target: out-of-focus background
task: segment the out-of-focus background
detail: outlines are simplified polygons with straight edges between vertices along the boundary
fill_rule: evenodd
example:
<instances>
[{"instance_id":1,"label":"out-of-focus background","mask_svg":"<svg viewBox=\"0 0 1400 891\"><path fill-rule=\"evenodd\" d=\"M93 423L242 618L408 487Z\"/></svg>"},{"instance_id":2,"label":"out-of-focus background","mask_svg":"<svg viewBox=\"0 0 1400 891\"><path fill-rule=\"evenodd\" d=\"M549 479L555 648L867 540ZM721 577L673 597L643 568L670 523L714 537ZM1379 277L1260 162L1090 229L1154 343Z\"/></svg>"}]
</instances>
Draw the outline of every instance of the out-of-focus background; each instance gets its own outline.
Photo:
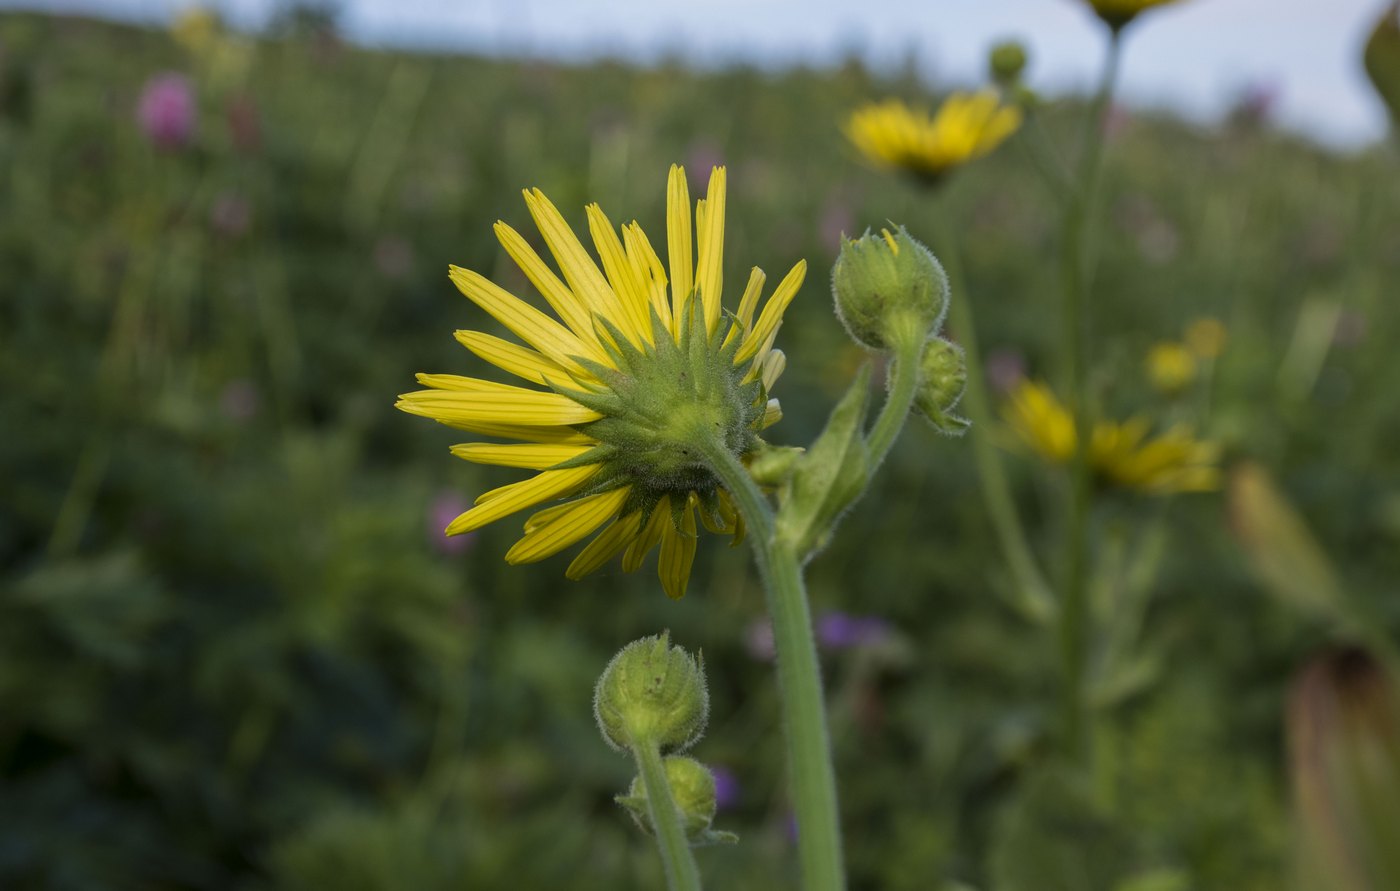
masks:
<instances>
[{"instance_id":1,"label":"out-of-focus background","mask_svg":"<svg viewBox=\"0 0 1400 891\"><path fill-rule=\"evenodd\" d=\"M660 237L666 167L684 162L696 192L715 163L729 166L728 282L753 263L778 276L800 257L813 267L779 337L789 359L776 442L807 443L863 358L833 319L825 277L841 236L893 218L928 240L932 197L862 164L839 130L852 107L890 95L929 105L951 86L982 83L986 49L1004 36L1027 42L1047 139L1071 153L1105 30L1074 0L941 0L917 5L560 3L228 3L217 23L170 2L33 3L0 16L0 887L59 889L471 889L660 887L656 850L612 801L632 773L592 726L591 686L615 648L661 628L704 655L712 692L712 726L695 753L720 776L720 826L742 843L698 853L713 888L791 887L794 870L771 655L748 553L706 540L686 599L667 601L650 569L565 581L566 556L523 568L502 562L518 520L449 540L439 530L481 491L518 478L515 471L469 466L446 452L461 434L391 410L418 371L481 372L450 332L492 325L446 281L447 264L467 265L524 294L525 282L491 237L497 218L532 232L519 189L539 185L577 225L589 200ZM1342 596L1393 633L1400 546L1395 280L1400 270L1400 159L1361 69L1361 48L1383 5L1371 0L1192 0L1151 13L1128 32L1123 100L1110 115L1096 303L1096 381L1114 415L1191 420L1224 450L1225 490L1168 500L1110 493L1095 514L1100 607L1128 630L1126 652L1098 653L1100 775L1088 804L1039 765L1053 715L1054 635L1016 605L963 442L912 423L868 496L809 570L830 699L853 888L1115 889L1277 889L1291 882L1293 806L1284 728L1290 678L1339 640L1328 599ZM1059 213L1019 136L941 190L962 254L994 386L1054 371ZM1152 389L1143 357L1201 316L1225 323L1225 351L1177 396ZM1035 547L1053 562L1059 531L1055 473L1012 453L1012 480Z\"/></svg>"}]
</instances>

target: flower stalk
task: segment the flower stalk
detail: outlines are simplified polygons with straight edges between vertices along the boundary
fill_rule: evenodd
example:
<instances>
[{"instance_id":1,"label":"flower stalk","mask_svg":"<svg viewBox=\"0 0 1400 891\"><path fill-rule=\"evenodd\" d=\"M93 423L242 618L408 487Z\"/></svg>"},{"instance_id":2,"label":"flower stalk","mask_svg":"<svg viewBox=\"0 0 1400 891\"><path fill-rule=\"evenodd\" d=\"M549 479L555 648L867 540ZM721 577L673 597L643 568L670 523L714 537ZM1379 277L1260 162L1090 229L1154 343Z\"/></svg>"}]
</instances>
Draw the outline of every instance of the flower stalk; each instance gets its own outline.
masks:
<instances>
[{"instance_id":1,"label":"flower stalk","mask_svg":"<svg viewBox=\"0 0 1400 891\"><path fill-rule=\"evenodd\" d=\"M1065 747L1076 758L1086 747L1087 708L1086 681L1088 634L1088 526L1092 492L1090 453L1093 424L1089 386L1089 301L1095 250L1096 229L1091 223L1098 196L1104 146L1104 125L1118 72L1121 53L1121 36L1116 28L1110 32L1109 45L1100 83L1085 120L1078 180L1081 189L1070 202L1065 218L1062 275L1064 302L1062 342L1064 361L1065 392L1069 393L1076 431L1076 446L1071 467L1071 484L1066 506L1067 527L1059 619L1059 642L1062 673L1062 716Z\"/></svg>"},{"instance_id":2,"label":"flower stalk","mask_svg":"<svg viewBox=\"0 0 1400 891\"><path fill-rule=\"evenodd\" d=\"M1013 498L1002 459L988 433L991 428L992 414L988 399L984 365L981 360L972 305L947 214L941 206L936 206L933 215L936 239L950 283L951 295L949 325L965 355L966 383L962 404L975 428L981 429L970 438L974 461L985 503L1023 608L1034 618L1046 619L1054 612L1053 593L1032 552Z\"/></svg>"},{"instance_id":3,"label":"flower stalk","mask_svg":"<svg viewBox=\"0 0 1400 891\"><path fill-rule=\"evenodd\" d=\"M803 886L808 891L841 891L845 886L835 780L820 671L810 609L801 572L800 557L791 543L778 540L773 510L745 467L723 444L700 437L696 439L709 467L732 497L749 530L755 560L764 588L775 644L789 777L798 829L798 850Z\"/></svg>"},{"instance_id":4,"label":"flower stalk","mask_svg":"<svg viewBox=\"0 0 1400 891\"><path fill-rule=\"evenodd\" d=\"M680 812L676 804L668 781L660 748L655 740L645 740L631 747L647 802L648 814L656 838L669 891L701 891L702 886L698 868L683 826Z\"/></svg>"}]
</instances>

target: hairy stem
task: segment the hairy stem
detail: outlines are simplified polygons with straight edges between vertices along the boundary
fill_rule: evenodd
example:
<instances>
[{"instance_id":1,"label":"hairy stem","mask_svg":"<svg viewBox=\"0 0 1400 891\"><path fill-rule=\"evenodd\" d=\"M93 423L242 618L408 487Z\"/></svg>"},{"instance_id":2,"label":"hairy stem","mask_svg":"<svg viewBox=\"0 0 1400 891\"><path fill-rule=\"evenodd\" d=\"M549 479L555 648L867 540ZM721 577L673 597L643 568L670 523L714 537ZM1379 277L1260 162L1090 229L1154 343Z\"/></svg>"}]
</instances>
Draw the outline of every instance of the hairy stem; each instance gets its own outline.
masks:
<instances>
[{"instance_id":1,"label":"hairy stem","mask_svg":"<svg viewBox=\"0 0 1400 891\"><path fill-rule=\"evenodd\" d=\"M911 338L911 342L897 344L891 357L892 367L891 382L887 398L867 439L869 459L869 473L873 474L888 454L899 434L910 412L918 385L923 345L923 341Z\"/></svg>"},{"instance_id":2,"label":"hairy stem","mask_svg":"<svg viewBox=\"0 0 1400 891\"><path fill-rule=\"evenodd\" d=\"M704 454L708 464L734 499L747 526L758 570L763 583L775 642L789 777L798 831L798 850L803 887L807 891L840 891L846 887L835 781L820 672L811 618L798 556L788 544L776 540L774 517L770 505L739 460L720 443L704 443Z\"/></svg>"},{"instance_id":3,"label":"hairy stem","mask_svg":"<svg viewBox=\"0 0 1400 891\"><path fill-rule=\"evenodd\" d=\"M672 796L660 750L654 741L638 743L633 751L647 800L649 814L662 859L669 891L699 891L702 887L697 866L682 825L681 816Z\"/></svg>"}]
</instances>

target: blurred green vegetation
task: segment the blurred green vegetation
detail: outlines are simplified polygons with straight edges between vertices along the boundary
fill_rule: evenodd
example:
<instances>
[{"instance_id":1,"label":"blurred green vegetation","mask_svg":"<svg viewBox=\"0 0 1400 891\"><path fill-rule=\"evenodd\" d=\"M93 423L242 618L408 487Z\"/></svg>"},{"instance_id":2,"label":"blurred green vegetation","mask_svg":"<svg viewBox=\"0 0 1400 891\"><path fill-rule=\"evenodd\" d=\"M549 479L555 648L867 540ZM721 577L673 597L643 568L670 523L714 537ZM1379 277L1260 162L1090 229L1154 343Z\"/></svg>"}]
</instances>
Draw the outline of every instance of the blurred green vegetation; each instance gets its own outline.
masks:
<instances>
[{"instance_id":1,"label":"blurred green vegetation","mask_svg":"<svg viewBox=\"0 0 1400 891\"><path fill-rule=\"evenodd\" d=\"M450 552L433 506L516 478L450 458L458 434L390 409L418 371L483 371L451 338L453 328L494 328L446 282L447 263L469 266L524 294L528 287L490 235L497 217L532 232L518 189L538 185L578 224L586 201L661 233L666 166L687 163L694 185L716 161L731 171L725 278L734 286L753 263L778 276L802 256L814 266L779 338L789 357L777 442L806 443L860 361L831 313L824 279L839 234L896 219L928 238L929 198L858 164L836 124L857 102L889 94L924 97L912 75L879 78L854 62L833 71L691 70L404 54L351 48L316 30L189 53L164 33L66 18L0 16L0 887L56 889L468 889L660 887L656 852L613 802L631 771L599 738L589 708L592 684L616 647L662 628L707 658L714 717L696 756L733 773L741 792L716 823L742 842L698 853L713 888L790 888L794 879L772 669L750 644L763 599L743 552L708 540L684 602L667 601L650 570L565 581L565 557L514 569L501 560L519 523L499 523ZM1133 625L1126 658L1101 658L1097 775L1068 777L1043 756L1053 715L1054 639L1045 626L1018 611L977 490L967 446L912 423L877 483L809 573L815 608L881 616L894 631L887 641L826 654L853 889L917 890L956 881L987 889L1279 889L1291 870L1281 711L1290 674L1334 634L1331 626L1267 596L1235 542L1222 496L1105 499L1095 516L1100 614ZM1203 432L1272 473L1381 634L1400 626L1400 479L1396 277L1400 270L1400 180L1393 150L1330 155L1243 113L1216 131L1124 111L1111 132L1096 317L1096 385L1113 413L1204 419ZM1049 375L1056 328L1056 207L1016 140L938 193L957 225L965 265L986 351L1019 356L1034 375ZM1145 350L1203 314L1224 320L1230 341L1212 374L1177 402L1153 395L1141 367ZM134 117L143 83L164 70L186 73L197 94L198 125L187 147L155 148ZM1016 488L1041 553L1055 552L1054 475L1013 457ZM1081 106L1069 100L1043 112L1050 139L1066 146Z\"/></svg>"}]
</instances>

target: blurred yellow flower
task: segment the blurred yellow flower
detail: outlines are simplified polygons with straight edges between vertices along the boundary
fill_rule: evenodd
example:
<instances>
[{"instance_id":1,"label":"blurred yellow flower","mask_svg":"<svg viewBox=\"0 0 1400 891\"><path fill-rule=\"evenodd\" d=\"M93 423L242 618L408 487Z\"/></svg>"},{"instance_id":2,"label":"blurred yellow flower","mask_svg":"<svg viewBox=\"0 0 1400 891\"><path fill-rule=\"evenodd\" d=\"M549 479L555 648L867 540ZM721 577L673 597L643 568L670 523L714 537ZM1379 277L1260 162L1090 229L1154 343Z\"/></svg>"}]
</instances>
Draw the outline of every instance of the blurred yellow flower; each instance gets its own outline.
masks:
<instances>
[{"instance_id":1,"label":"blurred yellow flower","mask_svg":"<svg viewBox=\"0 0 1400 891\"><path fill-rule=\"evenodd\" d=\"M1184 343L1174 342L1158 342L1148 352L1146 359L1147 374L1153 386L1162 393L1172 395L1181 392L1195 379L1197 368L1196 356Z\"/></svg>"},{"instance_id":2,"label":"blurred yellow flower","mask_svg":"<svg viewBox=\"0 0 1400 891\"><path fill-rule=\"evenodd\" d=\"M1212 317L1202 317L1192 321L1185 330L1184 337L1186 344L1199 359L1209 360L1217 358L1223 351L1227 338L1227 331L1223 323Z\"/></svg>"},{"instance_id":3,"label":"blurred yellow flower","mask_svg":"<svg viewBox=\"0 0 1400 891\"><path fill-rule=\"evenodd\" d=\"M552 203L537 189L525 192L525 202L562 275L562 280L517 231L501 221L494 228L501 245L559 318L548 315L475 272L451 266L450 278L460 291L523 341L525 346L478 331L457 331L457 341L484 360L535 386L531 388L454 375L419 374L418 381L429 388L401 395L397 408L476 434L516 443L476 442L453 446L452 453L470 462L539 471L531 478L488 491L446 527L448 536L469 532L518 512L559 501L527 518L523 536L505 555L510 564L540 561L598 532L565 571L574 580L599 569L620 552L624 571L634 571L659 544L659 575L668 596L684 595L696 550L697 520L712 532L743 533L735 504L696 452L701 432L742 460L758 447L757 433L782 417L776 400L767 398L786 361L773 344L785 310L801 286L807 264L798 261L759 312L765 275L754 267L735 311L721 308L726 170L717 166L710 175L707 197L695 203L694 218L698 244L693 245L690 197L683 169L672 166L667 190L667 265L663 263L636 221L617 229L595 203L586 208L589 228L601 269Z\"/></svg>"},{"instance_id":4,"label":"blurred yellow flower","mask_svg":"<svg viewBox=\"0 0 1400 891\"><path fill-rule=\"evenodd\" d=\"M900 100L892 99L863 106L852 113L845 127L846 136L868 160L879 166L906 171L926 179L935 179L955 167L990 153L1020 126L1022 114L1019 108L1003 105L996 91L984 90L975 94L955 93L949 96L934 115L912 109Z\"/></svg>"},{"instance_id":5,"label":"blurred yellow flower","mask_svg":"<svg viewBox=\"0 0 1400 891\"><path fill-rule=\"evenodd\" d=\"M1113 28L1118 29L1124 26L1139 14L1152 8L1164 5L1177 0L1084 0L1104 22Z\"/></svg>"},{"instance_id":6,"label":"blurred yellow flower","mask_svg":"<svg viewBox=\"0 0 1400 891\"><path fill-rule=\"evenodd\" d=\"M1023 378L1008 394L1008 401L1003 409L1003 415L1013 433L1033 452L1052 463L1067 464L1074 456L1077 440L1074 419L1045 383Z\"/></svg>"},{"instance_id":7,"label":"blurred yellow flower","mask_svg":"<svg viewBox=\"0 0 1400 891\"><path fill-rule=\"evenodd\" d=\"M1187 427L1177 426L1156 437L1148 439L1149 423L1140 417L1123 422L1101 421L1094 425L1088 457L1091 468L1099 478L1115 486L1159 495L1217 490L1220 486L1219 451L1215 444L1196 440ZM1019 442L1050 463L1064 465L1073 460L1077 439L1073 416L1044 382L1024 380L1012 391L1003 410L1004 419Z\"/></svg>"},{"instance_id":8,"label":"blurred yellow flower","mask_svg":"<svg viewBox=\"0 0 1400 891\"><path fill-rule=\"evenodd\" d=\"M171 22L170 31L175 41L191 54L197 55L207 50L218 36L220 28L220 21L216 13L209 9L195 6L184 10Z\"/></svg>"}]
</instances>

